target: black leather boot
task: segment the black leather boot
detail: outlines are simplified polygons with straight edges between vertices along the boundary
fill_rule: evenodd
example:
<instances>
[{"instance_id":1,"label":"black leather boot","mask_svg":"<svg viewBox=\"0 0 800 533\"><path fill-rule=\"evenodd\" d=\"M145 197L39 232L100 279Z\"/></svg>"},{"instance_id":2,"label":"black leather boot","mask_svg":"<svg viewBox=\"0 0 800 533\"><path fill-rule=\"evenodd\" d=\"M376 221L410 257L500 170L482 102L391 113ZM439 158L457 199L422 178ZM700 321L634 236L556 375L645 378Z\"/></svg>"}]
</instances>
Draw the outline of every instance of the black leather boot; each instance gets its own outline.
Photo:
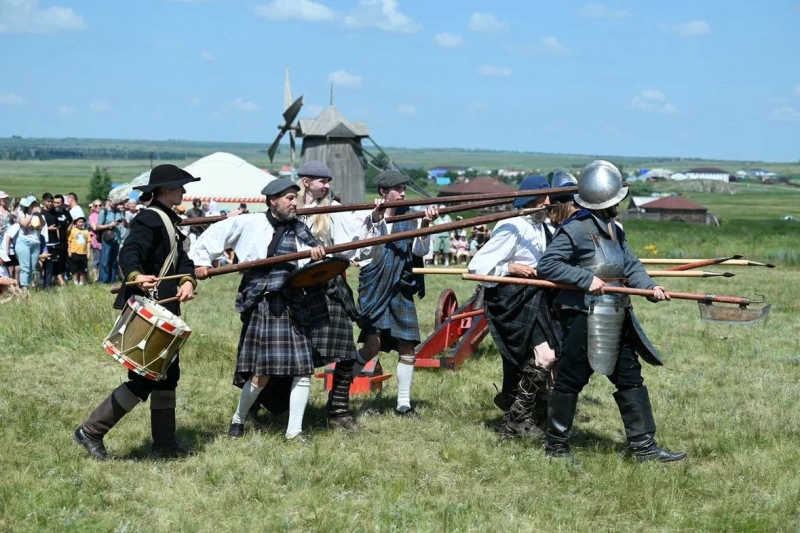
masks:
<instances>
[{"instance_id":1,"label":"black leather boot","mask_svg":"<svg viewBox=\"0 0 800 533\"><path fill-rule=\"evenodd\" d=\"M547 429L545 447L546 454L551 457L573 459L570 448L569 436L572 426L576 410L578 398L577 394L566 393L551 391L549 399Z\"/></svg>"},{"instance_id":2,"label":"black leather boot","mask_svg":"<svg viewBox=\"0 0 800 533\"><path fill-rule=\"evenodd\" d=\"M686 452L673 452L658 445L655 439L656 428L652 412L648 391L645 386L631 389L618 391L613 395L618 405L625 428L629 449L633 457L639 462L650 461L669 462L681 460L686 457Z\"/></svg>"},{"instance_id":3,"label":"black leather boot","mask_svg":"<svg viewBox=\"0 0 800 533\"><path fill-rule=\"evenodd\" d=\"M349 411L349 403L350 387L354 378L353 375L354 360L338 362L335 366L333 374L332 388L329 394L326 407L328 424L330 428L339 428L350 432L354 432L360 429L358 423Z\"/></svg>"},{"instance_id":4,"label":"black leather boot","mask_svg":"<svg viewBox=\"0 0 800 533\"><path fill-rule=\"evenodd\" d=\"M125 383L118 387L96 407L87 420L73 432L73 439L85 448L96 460L103 461L111 459L102 440L109 430L113 427L141 401L132 393Z\"/></svg>"},{"instance_id":5,"label":"black leather boot","mask_svg":"<svg viewBox=\"0 0 800 533\"><path fill-rule=\"evenodd\" d=\"M152 392L150 398L151 432L153 441L151 451L153 456L166 459L183 457L189 455L187 451L179 447L176 435L176 417L175 413L176 401L176 394L175 390L167 391L157 390Z\"/></svg>"},{"instance_id":6,"label":"black leather boot","mask_svg":"<svg viewBox=\"0 0 800 533\"><path fill-rule=\"evenodd\" d=\"M501 440L523 437L543 438L545 434L547 390L547 371L537 366L531 360L523 369L521 378L518 386L516 398L504 415L499 431Z\"/></svg>"}]
</instances>

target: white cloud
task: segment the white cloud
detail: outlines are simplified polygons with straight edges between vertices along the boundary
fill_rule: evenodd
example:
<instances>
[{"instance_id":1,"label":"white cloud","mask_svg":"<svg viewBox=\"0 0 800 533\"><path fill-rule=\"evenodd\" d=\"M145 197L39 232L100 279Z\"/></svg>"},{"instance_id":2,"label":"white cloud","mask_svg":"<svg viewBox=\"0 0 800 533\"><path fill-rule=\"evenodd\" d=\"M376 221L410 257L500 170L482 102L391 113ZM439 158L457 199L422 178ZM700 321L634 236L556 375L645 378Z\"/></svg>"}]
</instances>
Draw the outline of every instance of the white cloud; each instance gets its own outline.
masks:
<instances>
[{"instance_id":1,"label":"white cloud","mask_svg":"<svg viewBox=\"0 0 800 533\"><path fill-rule=\"evenodd\" d=\"M263 4L255 6L255 10L258 16L271 20L298 20L310 22L320 22L333 20L338 16L335 11L320 3L309 0L275 0L268 4Z\"/></svg>"},{"instance_id":2,"label":"white cloud","mask_svg":"<svg viewBox=\"0 0 800 533\"><path fill-rule=\"evenodd\" d=\"M242 112L251 113L256 112L260 110L259 106L253 102L246 100L240 97L234 100L229 104L232 108Z\"/></svg>"},{"instance_id":3,"label":"white cloud","mask_svg":"<svg viewBox=\"0 0 800 533\"><path fill-rule=\"evenodd\" d=\"M27 102L24 98L14 93L0 93L0 105L23 105Z\"/></svg>"},{"instance_id":4,"label":"white cloud","mask_svg":"<svg viewBox=\"0 0 800 533\"><path fill-rule=\"evenodd\" d=\"M459 36L447 33L439 33L434 35L434 41L440 46L446 48L455 48L459 47L463 45L463 38Z\"/></svg>"},{"instance_id":5,"label":"white cloud","mask_svg":"<svg viewBox=\"0 0 800 533\"><path fill-rule=\"evenodd\" d=\"M664 28L667 33L682 37L688 37L706 35L711 34L711 26L708 22L702 21L692 21L690 22L665 26Z\"/></svg>"},{"instance_id":6,"label":"white cloud","mask_svg":"<svg viewBox=\"0 0 800 533\"><path fill-rule=\"evenodd\" d=\"M59 114L65 116L70 116L76 114L76 108L72 106L64 105L60 105L58 109L59 109Z\"/></svg>"},{"instance_id":7,"label":"white cloud","mask_svg":"<svg viewBox=\"0 0 800 533\"><path fill-rule=\"evenodd\" d=\"M777 108L772 111L770 115L772 119L784 122L800 123L800 112L789 106L782 106L784 107Z\"/></svg>"},{"instance_id":8,"label":"white cloud","mask_svg":"<svg viewBox=\"0 0 800 533\"><path fill-rule=\"evenodd\" d=\"M549 36L539 39L536 43L522 44L512 44L505 47L506 50L523 56L540 57L570 57L576 55L571 49L553 36Z\"/></svg>"},{"instance_id":9,"label":"white cloud","mask_svg":"<svg viewBox=\"0 0 800 533\"><path fill-rule=\"evenodd\" d=\"M175 3L212 3L220 1L225 1L223 0L166 0L164 1Z\"/></svg>"},{"instance_id":10,"label":"white cloud","mask_svg":"<svg viewBox=\"0 0 800 533\"><path fill-rule=\"evenodd\" d=\"M103 100L95 100L90 103L89 108L91 110L98 113L105 113L110 112L112 108L110 104Z\"/></svg>"},{"instance_id":11,"label":"white cloud","mask_svg":"<svg viewBox=\"0 0 800 533\"><path fill-rule=\"evenodd\" d=\"M651 113L672 114L676 114L678 110L676 106L667 101L666 97L660 90L652 89L647 89L633 96L628 106L633 109Z\"/></svg>"},{"instance_id":12,"label":"white cloud","mask_svg":"<svg viewBox=\"0 0 800 533\"><path fill-rule=\"evenodd\" d=\"M414 105L406 104L405 105L401 105L398 109L398 113L404 115L411 116L415 116L417 115L417 111Z\"/></svg>"},{"instance_id":13,"label":"white cloud","mask_svg":"<svg viewBox=\"0 0 800 533\"><path fill-rule=\"evenodd\" d=\"M201 101L202 100L198 97L194 97L187 102L187 106L190 107L196 107L200 105Z\"/></svg>"},{"instance_id":14,"label":"white cloud","mask_svg":"<svg viewBox=\"0 0 800 533\"><path fill-rule=\"evenodd\" d=\"M469 29L476 32L493 33L498 32L503 29L506 25L505 23L499 20L492 13L487 13L473 12L470 19L468 26Z\"/></svg>"},{"instance_id":15,"label":"white cloud","mask_svg":"<svg viewBox=\"0 0 800 533\"><path fill-rule=\"evenodd\" d=\"M217 58L216 57L215 55L207 51L203 51L200 55L201 59L208 62L215 62Z\"/></svg>"},{"instance_id":16,"label":"white cloud","mask_svg":"<svg viewBox=\"0 0 800 533\"><path fill-rule=\"evenodd\" d=\"M421 26L412 19L398 10L398 2L394 0L360 0L356 9L344 19L345 26L350 28L373 27L386 32L409 34L419 30Z\"/></svg>"},{"instance_id":17,"label":"white cloud","mask_svg":"<svg viewBox=\"0 0 800 533\"><path fill-rule=\"evenodd\" d=\"M340 69L330 74L327 80L337 86L344 87L351 87L360 85L362 80L361 76L349 73L345 69Z\"/></svg>"},{"instance_id":18,"label":"white cloud","mask_svg":"<svg viewBox=\"0 0 800 533\"><path fill-rule=\"evenodd\" d=\"M511 75L513 69L506 67L501 67L486 65L478 66L477 70L478 74L485 76L492 77L507 77Z\"/></svg>"},{"instance_id":19,"label":"white cloud","mask_svg":"<svg viewBox=\"0 0 800 533\"><path fill-rule=\"evenodd\" d=\"M61 31L78 31L86 29L88 25L83 17L70 8L56 6L43 9L39 9L38 0L0 0L0 33L29 33L40 34L55 33Z\"/></svg>"},{"instance_id":20,"label":"white cloud","mask_svg":"<svg viewBox=\"0 0 800 533\"><path fill-rule=\"evenodd\" d=\"M604 19L618 19L629 18L633 16L633 14L624 10L616 10L608 8L600 4L588 4L576 12L578 15L585 18Z\"/></svg>"},{"instance_id":21,"label":"white cloud","mask_svg":"<svg viewBox=\"0 0 800 533\"><path fill-rule=\"evenodd\" d=\"M303 105L302 112L302 117L316 118L323 111L323 107L319 105L313 104Z\"/></svg>"}]
</instances>

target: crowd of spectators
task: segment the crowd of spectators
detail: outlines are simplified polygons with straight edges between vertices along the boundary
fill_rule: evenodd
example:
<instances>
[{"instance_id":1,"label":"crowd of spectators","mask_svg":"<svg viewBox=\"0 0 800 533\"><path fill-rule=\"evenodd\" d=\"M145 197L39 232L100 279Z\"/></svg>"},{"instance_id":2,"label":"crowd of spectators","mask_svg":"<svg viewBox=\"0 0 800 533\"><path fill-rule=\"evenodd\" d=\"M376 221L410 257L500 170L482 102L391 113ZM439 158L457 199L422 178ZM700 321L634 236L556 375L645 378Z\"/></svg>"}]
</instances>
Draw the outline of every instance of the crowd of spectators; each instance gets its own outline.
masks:
<instances>
[{"instance_id":1,"label":"crowd of spectators","mask_svg":"<svg viewBox=\"0 0 800 533\"><path fill-rule=\"evenodd\" d=\"M431 248L425 259L425 263L436 266L467 265L470 259L489 239L491 232L485 224L472 227L468 233L466 229L459 229L434 235ZM452 221L449 215L445 214L432 223L435 225L444 224ZM461 216L456 216L457 221L463 220Z\"/></svg>"},{"instance_id":2,"label":"crowd of spectators","mask_svg":"<svg viewBox=\"0 0 800 533\"><path fill-rule=\"evenodd\" d=\"M147 195L118 202L97 199L88 204L88 217L79 202L78 195L72 192L65 195L45 193L40 198L31 193L19 198L13 198L0 190L0 296L0 302L9 301L9 294L26 296L31 289L48 289L70 283L81 285L88 283L114 283L118 278L118 255L133 219L149 202ZM213 216L227 213L218 211L215 202L203 203L195 200L192 209L187 210L182 206L177 206L176 211L182 218ZM208 226L188 226L180 230L190 238L185 241L187 247ZM247 212L247 206L242 204L236 214Z\"/></svg>"}]
</instances>

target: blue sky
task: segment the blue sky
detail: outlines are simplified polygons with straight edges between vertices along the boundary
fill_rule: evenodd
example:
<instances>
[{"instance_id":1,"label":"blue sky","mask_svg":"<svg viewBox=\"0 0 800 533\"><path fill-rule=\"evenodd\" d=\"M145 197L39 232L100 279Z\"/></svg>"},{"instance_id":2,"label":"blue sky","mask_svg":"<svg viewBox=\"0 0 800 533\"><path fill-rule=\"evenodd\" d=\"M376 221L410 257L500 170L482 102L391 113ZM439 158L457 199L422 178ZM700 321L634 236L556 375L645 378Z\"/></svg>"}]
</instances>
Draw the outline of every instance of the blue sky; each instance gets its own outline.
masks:
<instances>
[{"instance_id":1,"label":"blue sky","mask_svg":"<svg viewBox=\"0 0 800 533\"><path fill-rule=\"evenodd\" d=\"M194 0L80 1L0 0L0 136L172 139L271 143L283 108L284 68L290 64L293 96L305 95L302 116L314 117L329 101L330 82L334 83L334 103L350 120L364 120L378 144L402 147L462 147L564 153L646 156L674 156L779 161L800 160L800 1L677 1L656 3L619 0L595 2L380 0Z\"/></svg>"}]
</instances>

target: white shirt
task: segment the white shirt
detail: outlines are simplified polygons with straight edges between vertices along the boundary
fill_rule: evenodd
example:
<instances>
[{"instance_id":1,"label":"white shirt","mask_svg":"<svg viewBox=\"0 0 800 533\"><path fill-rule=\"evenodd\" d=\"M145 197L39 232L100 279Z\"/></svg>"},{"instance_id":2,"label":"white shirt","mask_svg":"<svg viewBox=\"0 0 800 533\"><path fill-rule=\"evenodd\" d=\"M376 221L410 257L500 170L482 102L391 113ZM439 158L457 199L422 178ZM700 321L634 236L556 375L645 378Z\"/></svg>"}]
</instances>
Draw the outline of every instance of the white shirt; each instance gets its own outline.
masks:
<instances>
[{"instance_id":1,"label":"white shirt","mask_svg":"<svg viewBox=\"0 0 800 533\"><path fill-rule=\"evenodd\" d=\"M361 217L354 216L354 212L329 213L330 220L329 235L320 242L323 246L348 243L381 236L386 229L385 225L371 223L371 217L368 221ZM372 247L364 247L339 253L334 255L350 260L359 261L370 257ZM300 217L311 229L314 235L314 224L318 219L315 215ZM317 203L311 203L304 206L306 208L318 207ZM330 205L342 205L334 201Z\"/></svg>"},{"instance_id":2,"label":"white shirt","mask_svg":"<svg viewBox=\"0 0 800 533\"><path fill-rule=\"evenodd\" d=\"M189 256L196 266L211 266L213 261L221 257L225 250L231 248L235 253L240 263L267 258L269 244L275 231L264 213L254 213L229 218L213 224L204 232L200 235L190 249ZM310 250L303 242L296 240L298 252ZM309 262L310 258L297 260L298 267L302 267Z\"/></svg>"},{"instance_id":3,"label":"white shirt","mask_svg":"<svg viewBox=\"0 0 800 533\"><path fill-rule=\"evenodd\" d=\"M498 224L493 231L491 237L470 261L469 272L481 275L508 276L510 263L522 263L535 268L544 252L546 245L545 231L543 224L534 224L529 216L508 219Z\"/></svg>"},{"instance_id":4,"label":"white shirt","mask_svg":"<svg viewBox=\"0 0 800 533\"><path fill-rule=\"evenodd\" d=\"M382 235L390 234L393 227L393 223L387 223L384 217L378 224L373 224L371 217L371 211L357 211L352 213L352 216L361 223L364 227L369 228L376 226L380 227L380 231ZM412 243L412 253L420 257L427 255L431 246L431 235L415 237ZM369 264L372 260L377 259L381 256L383 250L383 246L372 246L367 253L360 254L362 258L359 262L359 266L362 267ZM421 218L417 222L417 227L421 226Z\"/></svg>"}]
</instances>

